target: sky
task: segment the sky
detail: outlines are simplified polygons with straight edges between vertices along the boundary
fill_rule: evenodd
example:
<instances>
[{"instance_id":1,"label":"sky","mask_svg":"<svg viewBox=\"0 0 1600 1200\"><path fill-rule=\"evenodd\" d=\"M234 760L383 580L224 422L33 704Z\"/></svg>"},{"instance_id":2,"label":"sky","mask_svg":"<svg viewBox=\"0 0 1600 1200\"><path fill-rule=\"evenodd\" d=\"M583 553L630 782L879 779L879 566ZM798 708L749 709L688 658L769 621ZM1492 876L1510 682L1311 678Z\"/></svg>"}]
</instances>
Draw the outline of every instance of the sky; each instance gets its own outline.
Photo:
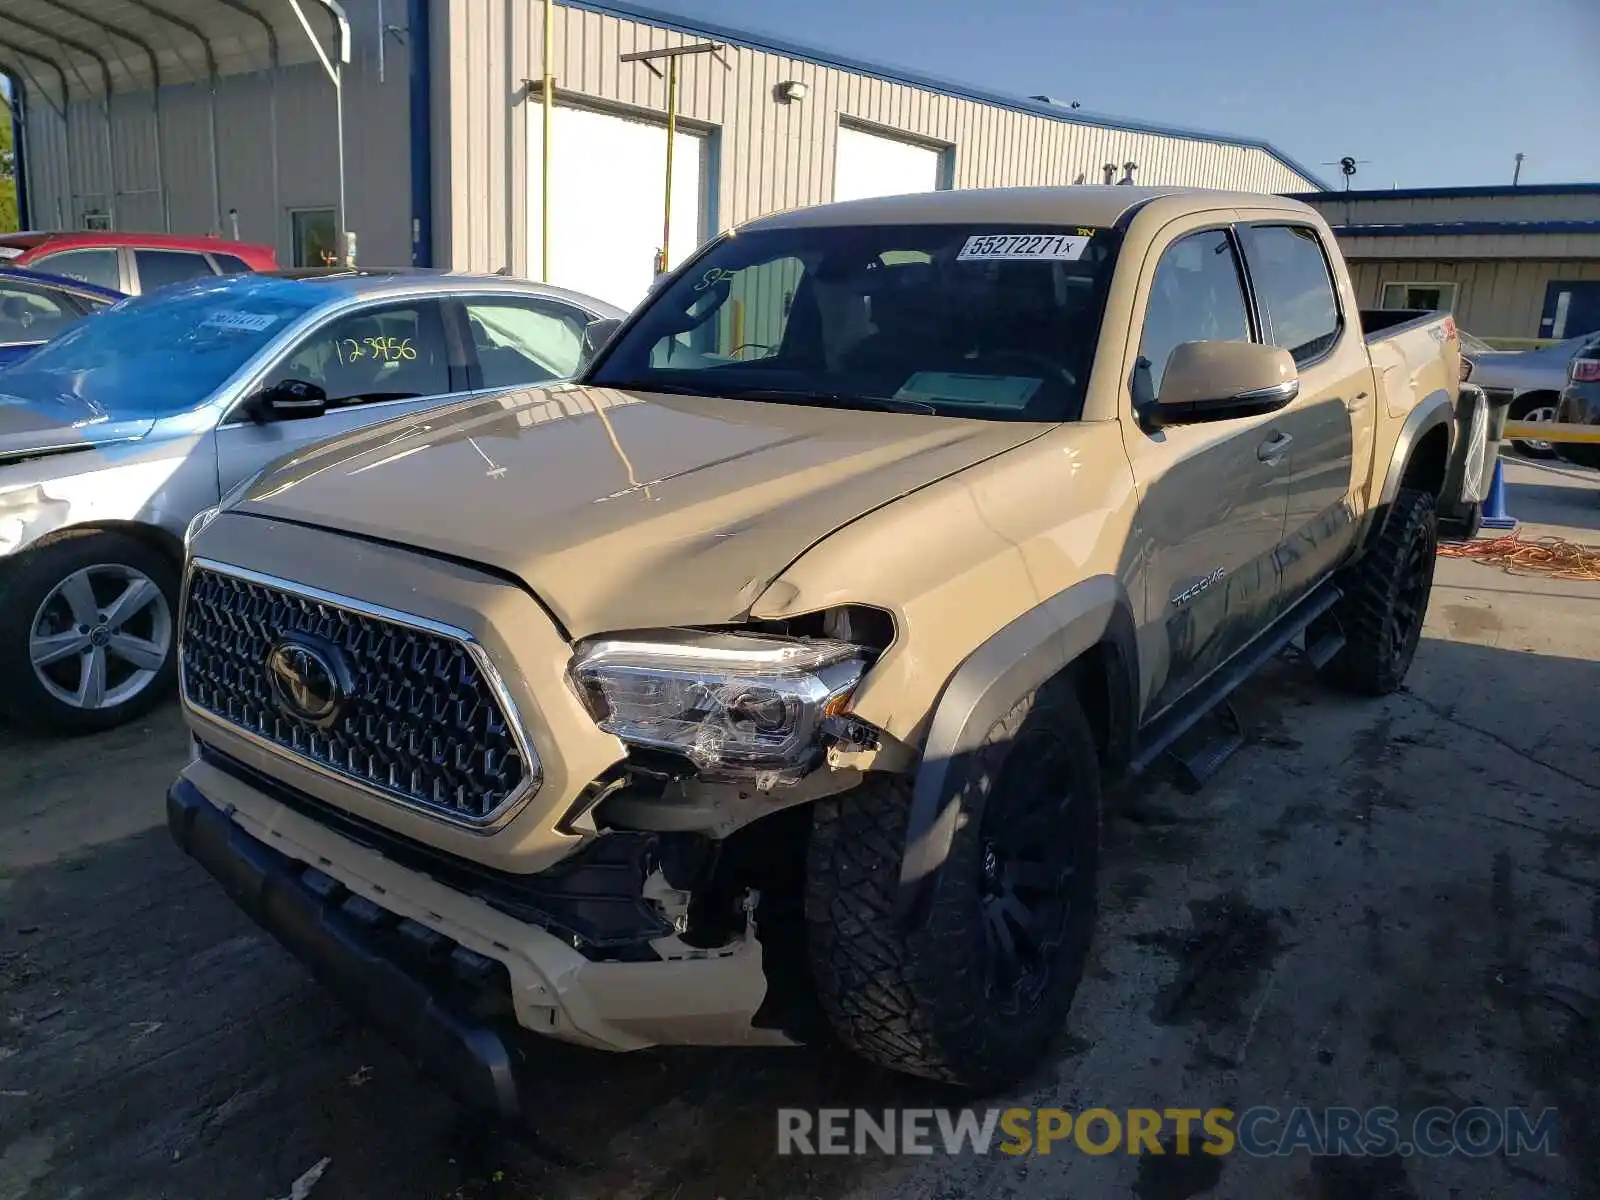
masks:
<instances>
[{"instance_id":1,"label":"sky","mask_svg":"<svg viewBox=\"0 0 1600 1200\"><path fill-rule=\"evenodd\" d=\"M1600 0L797 0L636 0L645 6L781 38L847 56L1008 93L1079 101L1085 111L1263 138L1334 186L1343 183L1336 162L1346 154L1361 160L1354 186L1373 188L1508 184L1520 150L1523 183L1600 181Z\"/></svg>"}]
</instances>

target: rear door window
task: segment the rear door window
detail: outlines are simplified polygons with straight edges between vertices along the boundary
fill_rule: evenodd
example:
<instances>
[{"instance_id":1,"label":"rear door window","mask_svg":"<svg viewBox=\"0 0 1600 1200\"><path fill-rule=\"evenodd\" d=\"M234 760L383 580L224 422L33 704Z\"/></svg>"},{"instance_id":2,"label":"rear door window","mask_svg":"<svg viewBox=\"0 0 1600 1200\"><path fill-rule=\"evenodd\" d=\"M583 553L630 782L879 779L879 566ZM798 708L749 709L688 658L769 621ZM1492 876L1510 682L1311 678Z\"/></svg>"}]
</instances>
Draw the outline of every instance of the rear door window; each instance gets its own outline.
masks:
<instances>
[{"instance_id":1,"label":"rear door window","mask_svg":"<svg viewBox=\"0 0 1600 1200\"><path fill-rule=\"evenodd\" d=\"M108 248L70 250L44 256L28 264L37 270L120 291L122 287L117 250Z\"/></svg>"},{"instance_id":2,"label":"rear door window","mask_svg":"<svg viewBox=\"0 0 1600 1200\"><path fill-rule=\"evenodd\" d=\"M455 385L439 302L419 301L377 307L340 317L309 335L268 375L267 386L291 379L317 384L325 390L330 408L439 395L465 389Z\"/></svg>"},{"instance_id":3,"label":"rear door window","mask_svg":"<svg viewBox=\"0 0 1600 1200\"><path fill-rule=\"evenodd\" d=\"M1299 367L1322 356L1337 344L1342 325L1332 279L1317 233L1311 228L1299 226L1255 226L1248 229L1247 258L1259 302L1263 308L1271 343L1290 352Z\"/></svg>"},{"instance_id":4,"label":"rear door window","mask_svg":"<svg viewBox=\"0 0 1600 1200\"><path fill-rule=\"evenodd\" d=\"M195 252L143 249L135 249L134 254L140 291L144 293L199 277L209 277L215 273L204 255Z\"/></svg>"},{"instance_id":5,"label":"rear door window","mask_svg":"<svg viewBox=\"0 0 1600 1200\"><path fill-rule=\"evenodd\" d=\"M231 254L213 252L211 256L220 274L230 274L250 273L253 269L250 265L240 258Z\"/></svg>"},{"instance_id":6,"label":"rear door window","mask_svg":"<svg viewBox=\"0 0 1600 1200\"><path fill-rule=\"evenodd\" d=\"M1209 230L1180 238L1164 251L1151 285L1140 352L1150 365L1151 381L1157 397L1168 360L1177 346L1190 341L1252 341L1248 310L1233 242L1224 230Z\"/></svg>"},{"instance_id":7,"label":"rear door window","mask_svg":"<svg viewBox=\"0 0 1600 1200\"><path fill-rule=\"evenodd\" d=\"M555 301L506 299L468 301L464 306L472 342L481 374L481 387L492 388L544 383L573 376L582 362L584 330L591 317L581 309Z\"/></svg>"}]
</instances>

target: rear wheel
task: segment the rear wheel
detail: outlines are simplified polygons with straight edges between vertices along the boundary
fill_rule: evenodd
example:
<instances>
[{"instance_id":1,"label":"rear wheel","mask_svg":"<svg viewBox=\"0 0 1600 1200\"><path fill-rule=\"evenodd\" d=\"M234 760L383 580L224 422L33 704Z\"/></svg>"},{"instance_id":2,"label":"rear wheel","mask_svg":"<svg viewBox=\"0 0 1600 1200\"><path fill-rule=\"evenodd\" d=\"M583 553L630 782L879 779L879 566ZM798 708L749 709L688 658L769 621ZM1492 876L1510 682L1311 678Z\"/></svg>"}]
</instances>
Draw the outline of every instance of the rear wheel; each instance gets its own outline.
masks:
<instances>
[{"instance_id":1,"label":"rear wheel","mask_svg":"<svg viewBox=\"0 0 1600 1200\"><path fill-rule=\"evenodd\" d=\"M955 802L961 807L948 858L933 882L927 920L908 930L895 916L910 804L910 783L886 777L817 804L808 858L806 916L812 970L823 1009L843 1041L865 1057L889 1069L981 1089L1006 1086L1037 1068L1061 1028L1082 974L1094 925L1099 809L1099 770L1093 737L1071 686L1062 681L1035 692L998 721L966 766Z\"/></svg>"},{"instance_id":2,"label":"rear wheel","mask_svg":"<svg viewBox=\"0 0 1600 1200\"><path fill-rule=\"evenodd\" d=\"M1377 696L1391 693L1402 685L1420 640L1436 564L1438 526L1434 497L1428 492L1402 488L1393 504L1386 521L1366 553L1341 581L1345 594L1326 619L1313 624L1308 636L1314 642L1333 620L1346 639L1343 648L1323 667L1323 675L1337 685L1362 694Z\"/></svg>"},{"instance_id":3,"label":"rear wheel","mask_svg":"<svg viewBox=\"0 0 1600 1200\"><path fill-rule=\"evenodd\" d=\"M1508 412L1508 420L1547 423L1555 421L1559 397L1552 394L1536 393L1519 398L1511 406ZM1538 440L1512 440L1512 446L1524 457L1535 459L1550 459L1556 457L1556 447L1551 443Z\"/></svg>"},{"instance_id":4,"label":"rear wheel","mask_svg":"<svg viewBox=\"0 0 1600 1200\"><path fill-rule=\"evenodd\" d=\"M61 539L26 552L0 575L0 709L18 724L53 732L90 732L114 727L148 711L171 691L176 671L175 637L178 573L173 561L135 538L115 533L90 532Z\"/></svg>"}]
</instances>

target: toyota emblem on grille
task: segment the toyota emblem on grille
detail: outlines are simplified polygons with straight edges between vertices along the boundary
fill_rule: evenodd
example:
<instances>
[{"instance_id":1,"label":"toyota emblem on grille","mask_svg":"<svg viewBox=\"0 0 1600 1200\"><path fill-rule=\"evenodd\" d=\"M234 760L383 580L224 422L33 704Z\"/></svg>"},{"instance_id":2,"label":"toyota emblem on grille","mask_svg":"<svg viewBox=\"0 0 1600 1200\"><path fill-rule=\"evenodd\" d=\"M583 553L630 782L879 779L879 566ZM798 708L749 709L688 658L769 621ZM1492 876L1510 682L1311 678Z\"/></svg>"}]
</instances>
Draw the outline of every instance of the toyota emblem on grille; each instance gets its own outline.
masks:
<instances>
[{"instance_id":1,"label":"toyota emblem on grille","mask_svg":"<svg viewBox=\"0 0 1600 1200\"><path fill-rule=\"evenodd\" d=\"M300 640L286 639L276 643L268 653L265 666L269 688L278 707L285 715L315 725L324 726L336 719L347 696L344 673L336 651L316 647Z\"/></svg>"}]
</instances>

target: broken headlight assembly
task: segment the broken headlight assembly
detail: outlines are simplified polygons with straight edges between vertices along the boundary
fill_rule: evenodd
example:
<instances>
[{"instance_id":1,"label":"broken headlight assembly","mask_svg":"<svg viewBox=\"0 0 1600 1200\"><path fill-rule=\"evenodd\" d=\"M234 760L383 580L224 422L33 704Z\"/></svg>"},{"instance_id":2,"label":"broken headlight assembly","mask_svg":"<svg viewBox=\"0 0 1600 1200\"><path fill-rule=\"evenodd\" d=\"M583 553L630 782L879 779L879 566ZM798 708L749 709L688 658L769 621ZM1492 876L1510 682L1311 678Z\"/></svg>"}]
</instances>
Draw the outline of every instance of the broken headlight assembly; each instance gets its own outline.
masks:
<instances>
[{"instance_id":1,"label":"broken headlight assembly","mask_svg":"<svg viewBox=\"0 0 1600 1200\"><path fill-rule=\"evenodd\" d=\"M630 745L683 755L707 778L794 781L812 767L820 754L825 723L842 715L870 660L871 650L845 641L670 629L641 635L598 638L580 644L569 672L576 689L600 727Z\"/></svg>"}]
</instances>

